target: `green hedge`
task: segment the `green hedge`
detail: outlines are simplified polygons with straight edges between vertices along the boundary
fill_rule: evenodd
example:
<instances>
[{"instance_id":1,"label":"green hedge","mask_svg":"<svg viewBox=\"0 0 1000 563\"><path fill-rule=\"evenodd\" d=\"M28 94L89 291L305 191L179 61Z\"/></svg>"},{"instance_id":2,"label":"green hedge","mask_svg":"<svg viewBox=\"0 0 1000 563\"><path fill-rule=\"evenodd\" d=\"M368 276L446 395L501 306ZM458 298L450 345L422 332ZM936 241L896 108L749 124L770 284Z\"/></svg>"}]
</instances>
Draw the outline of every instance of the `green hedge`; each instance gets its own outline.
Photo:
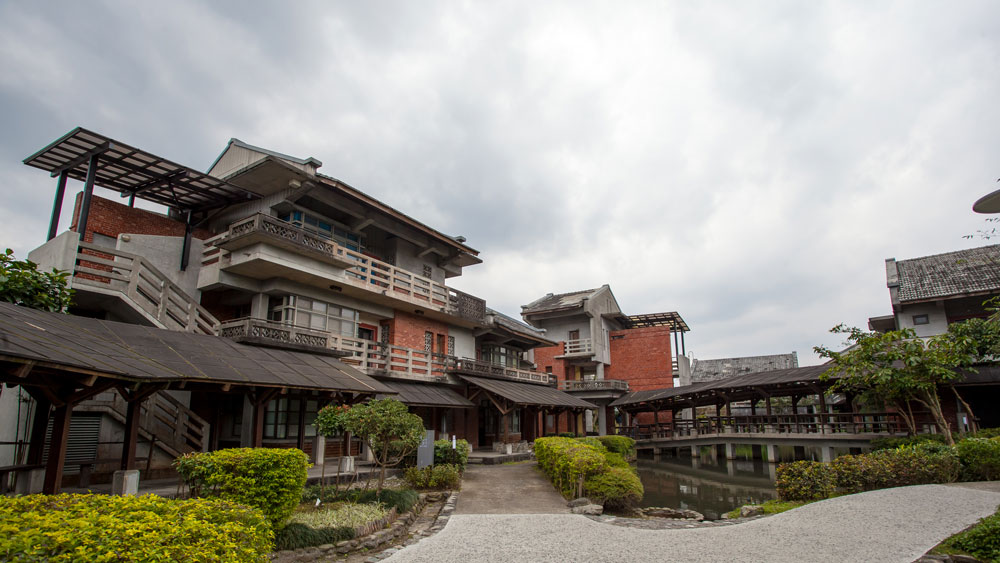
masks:
<instances>
[{"instance_id":1,"label":"green hedge","mask_svg":"<svg viewBox=\"0 0 1000 563\"><path fill-rule=\"evenodd\" d=\"M971 481L1000 479L1000 438L969 438L956 443L955 449L962 466L962 479Z\"/></svg>"},{"instance_id":2,"label":"green hedge","mask_svg":"<svg viewBox=\"0 0 1000 563\"><path fill-rule=\"evenodd\" d=\"M461 482L461 472L459 466L448 464L438 464L421 468L412 467L406 469L404 476L405 479L410 486L419 489L454 489L458 488Z\"/></svg>"},{"instance_id":3,"label":"green hedge","mask_svg":"<svg viewBox=\"0 0 1000 563\"><path fill-rule=\"evenodd\" d=\"M835 492L835 478L834 473L830 465L822 462L804 461L779 464L776 470L775 488L781 500L818 500L827 498Z\"/></svg>"},{"instance_id":4,"label":"green hedge","mask_svg":"<svg viewBox=\"0 0 1000 563\"><path fill-rule=\"evenodd\" d=\"M627 459L635 457L635 440L625 436L601 436L597 438L607 450L621 455Z\"/></svg>"},{"instance_id":5,"label":"green hedge","mask_svg":"<svg viewBox=\"0 0 1000 563\"><path fill-rule=\"evenodd\" d=\"M941 546L968 553L984 561L1000 561L1000 509L997 512L980 520L975 526L948 539Z\"/></svg>"},{"instance_id":6,"label":"green hedge","mask_svg":"<svg viewBox=\"0 0 1000 563\"><path fill-rule=\"evenodd\" d=\"M189 500L166 499L152 495L140 496L76 495L63 494L0 497L0 561L21 562L47 561L52 562L103 561L140 562L153 561L205 561L250 562L266 561L272 546L273 533L267 518L258 510L220 500L193 499Z\"/></svg>"},{"instance_id":7,"label":"green hedge","mask_svg":"<svg viewBox=\"0 0 1000 563\"><path fill-rule=\"evenodd\" d=\"M957 456L945 447L945 451L929 451L918 446L904 447L893 450L884 450L865 455L847 455L838 457L830 464L835 476L836 486L844 492L851 493L901 486L952 482L958 478L960 467Z\"/></svg>"},{"instance_id":8,"label":"green hedge","mask_svg":"<svg viewBox=\"0 0 1000 563\"><path fill-rule=\"evenodd\" d=\"M1000 427L996 428L988 428L982 429L978 431L970 437L979 438L995 438L1000 437Z\"/></svg>"},{"instance_id":9,"label":"green hedge","mask_svg":"<svg viewBox=\"0 0 1000 563\"><path fill-rule=\"evenodd\" d=\"M608 451L599 439L592 438L576 439L559 437L537 438L534 443L534 452L539 465L559 491L567 498L572 498L581 492L610 509L624 508L639 503L644 493L642 485L634 470L620 453Z\"/></svg>"},{"instance_id":10,"label":"green hedge","mask_svg":"<svg viewBox=\"0 0 1000 563\"><path fill-rule=\"evenodd\" d=\"M257 508L264 512L276 529L282 527L301 500L309 465L305 454L297 449L237 448L204 453L196 452L179 457L173 464L195 497L216 497Z\"/></svg>"},{"instance_id":11,"label":"green hedge","mask_svg":"<svg viewBox=\"0 0 1000 563\"><path fill-rule=\"evenodd\" d=\"M469 455L471 451L471 447L467 441L463 439L456 440L456 448L452 448L451 440L443 439L434 442L434 464L448 464L458 466L463 473L467 467Z\"/></svg>"},{"instance_id":12,"label":"green hedge","mask_svg":"<svg viewBox=\"0 0 1000 563\"><path fill-rule=\"evenodd\" d=\"M886 450L891 450L903 446L908 446L930 442L942 444L946 444L947 442L944 435L940 434L923 434L921 435L902 437L896 437L878 438L871 440L871 446L873 451Z\"/></svg>"},{"instance_id":13,"label":"green hedge","mask_svg":"<svg viewBox=\"0 0 1000 563\"><path fill-rule=\"evenodd\" d=\"M643 497L644 489L638 476L629 468L609 467L607 471L587 478L584 483L584 494L593 501L603 505L607 509L623 509L637 505Z\"/></svg>"}]
</instances>

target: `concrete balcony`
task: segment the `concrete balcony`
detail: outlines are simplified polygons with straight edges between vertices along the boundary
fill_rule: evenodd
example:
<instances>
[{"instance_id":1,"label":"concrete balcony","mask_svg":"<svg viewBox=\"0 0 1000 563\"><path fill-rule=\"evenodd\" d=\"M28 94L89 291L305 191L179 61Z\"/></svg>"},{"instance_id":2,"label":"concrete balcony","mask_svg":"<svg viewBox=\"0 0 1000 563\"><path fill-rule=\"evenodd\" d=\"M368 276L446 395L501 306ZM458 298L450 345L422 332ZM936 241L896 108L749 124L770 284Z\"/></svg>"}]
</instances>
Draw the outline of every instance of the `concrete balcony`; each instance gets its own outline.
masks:
<instances>
[{"instance_id":1,"label":"concrete balcony","mask_svg":"<svg viewBox=\"0 0 1000 563\"><path fill-rule=\"evenodd\" d=\"M207 241L202 258L202 270L199 277L199 289L233 286L253 291L247 281L283 278L326 289L334 289L350 296L396 308L413 308L430 317L471 327L485 324L486 309L484 300L453 289L427 278L343 246L268 215L257 214L231 224L225 232Z\"/></svg>"},{"instance_id":2,"label":"concrete balcony","mask_svg":"<svg viewBox=\"0 0 1000 563\"><path fill-rule=\"evenodd\" d=\"M564 353L555 358L581 358L591 356L594 354L593 342L589 337L585 339L579 339L569 340L564 343Z\"/></svg>"},{"instance_id":3,"label":"concrete balcony","mask_svg":"<svg viewBox=\"0 0 1000 563\"><path fill-rule=\"evenodd\" d=\"M551 374L499 365L467 358L457 358L449 371L453 373L494 378L510 379L532 383L538 383L555 386L555 378Z\"/></svg>"},{"instance_id":4,"label":"concrete balcony","mask_svg":"<svg viewBox=\"0 0 1000 563\"><path fill-rule=\"evenodd\" d=\"M601 380L588 380L576 381L570 380L560 382L560 389L575 396L588 400L615 399L624 395L629 392L629 386L628 382L622 380L606 379Z\"/></svg>"}]
</instances>

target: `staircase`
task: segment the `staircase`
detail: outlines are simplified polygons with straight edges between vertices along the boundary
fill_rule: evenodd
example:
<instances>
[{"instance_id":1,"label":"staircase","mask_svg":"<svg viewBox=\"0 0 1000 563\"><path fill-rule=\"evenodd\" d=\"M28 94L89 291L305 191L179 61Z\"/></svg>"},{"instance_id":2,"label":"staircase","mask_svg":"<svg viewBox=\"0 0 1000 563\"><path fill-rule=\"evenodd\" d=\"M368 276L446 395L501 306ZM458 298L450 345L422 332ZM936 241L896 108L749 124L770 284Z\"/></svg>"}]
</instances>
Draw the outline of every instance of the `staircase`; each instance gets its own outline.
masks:
<instances>
[{"instance_id":1,"label":"staircase","mask_svg":"<svg viewBox=\"0 0 1000 563\"><path fill-rule=\"evenodd\" d=\"M119 250L80 241L77 246L73 269L72 287L78 291L90 291L117 296L156 325L166 329L215 335L218 320L168 277L141 256Z\"/></svg>"},{"instance_id":2,"label":"staircase","mask_svg":"<svg viewBox=\"0 0 1000 563\"><path fill-rule=\"evenodd\" d=\"M142 403L139 420L139 433L142 440L149 442L173 458L194 451L206 451L208 447L210 424L166 392L159 392L152 395ZM119 393L111 391L99 394L93 398L80 404L76 410L84 412L97 412L107 415L125 425L127 404Z\"/></svg>"}]
</instances>

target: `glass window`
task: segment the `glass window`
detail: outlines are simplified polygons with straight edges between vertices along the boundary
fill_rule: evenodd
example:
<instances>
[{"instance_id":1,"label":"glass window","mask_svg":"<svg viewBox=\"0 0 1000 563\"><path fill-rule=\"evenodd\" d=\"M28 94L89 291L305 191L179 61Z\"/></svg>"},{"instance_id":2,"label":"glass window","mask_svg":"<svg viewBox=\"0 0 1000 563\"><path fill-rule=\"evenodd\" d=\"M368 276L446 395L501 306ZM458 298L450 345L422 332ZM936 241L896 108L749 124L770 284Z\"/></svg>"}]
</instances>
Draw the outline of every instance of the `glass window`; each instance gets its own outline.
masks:
<instances>
[{"instance_id":1,"label":"glass window","mask_svg":"<svg viewBox=\"0 0 1000 563\"><path fill-rule=\"evenodd\" d=\"M270 319L297 326L337 333L348 336L355 336L358 316L358 312L352 309L289 294L273 307L270 313Z\"/></svg>"},{"instance_id":2,"label":"glass window","mask_svg":"<svg viewBox=\"0 0 1000 563\"><path fill-rule=\"evenodd\" d=\"M317 434L314 425L319 405L318 400L312 399L288 398L281 398L270 401L266 408L264 426L264 437L271 439L290 439L299 437L299 421L303 407L305 408L304 419L306 425L305 432L305 437L312 437Z\"/></svg>"},{"instance_id":3,"label":"glass window","mask_svg":"<svg viewBox=\"0 0 1000 563\"><path fill-rule=\"evenodd\" d=\"M334 226L331 222L313 214L295 211L279 216L279 218L309 232L331 240L349 249L360 252L364 249L364 235Z\"/></svg>"}]
</instances>

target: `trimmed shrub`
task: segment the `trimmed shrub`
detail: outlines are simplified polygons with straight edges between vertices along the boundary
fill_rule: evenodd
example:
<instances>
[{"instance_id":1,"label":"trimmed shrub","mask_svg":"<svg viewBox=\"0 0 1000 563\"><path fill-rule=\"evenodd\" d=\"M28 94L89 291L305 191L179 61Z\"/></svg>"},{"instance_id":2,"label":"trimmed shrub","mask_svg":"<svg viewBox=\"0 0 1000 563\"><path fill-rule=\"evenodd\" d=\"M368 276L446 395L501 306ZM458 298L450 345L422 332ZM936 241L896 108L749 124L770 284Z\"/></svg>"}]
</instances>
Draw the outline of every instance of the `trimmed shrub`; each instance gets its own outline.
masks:
<instances>
[{"instance_id":1,"label":"trimmed shrub","mask_svg":"<svg viewBox=\"0 0 1000 563\"><path fill-rule=\"evenodd\" d=\"M404 478L410 486L419 489L451 489L458 488L461 481L461 473L458 465L444 464L440 464L419 469L415 467L408 468L405 472Z\"/></svg>"},{"instance_id":2,"label":"trimmed shrub","mask_svg":"<svg viewBox=\"0 0 1000 563\"><path fill-rule=\"evenodd\" d=\"M971 436L969 437L980 438L996 438L1000 437L1000 428L988 428L984 429L981 429Z\"/></svg>"},{"instance_id":3,"label":"trimmed shrub","mask_svg":"<svg viewBox=\"0 0 1000 563\"><path fill-rule=\"evenodd\" d=\"M827 498L835 492L835 482L834 473L829 464L811 461L799 461L779 464L776 471L775 487L781 500L818 500Z\"/></svg>"},{"instance_id":4,"label":"trimmed shrub","mask_svg":"<svg viewBox=\"0 0 1000 563\"><path fill-rule=\"evenodd\" d=\"M623 509L633 507L641 501L644 491L641 481L635 473L629 469L617 467L610 467L605 472L587 477L584 483L584 493L587 497L609 509ZM621 458L621 454L613 453L609 454Z\"/></svg>"},{"instance_id":5,"label":"trimmed shrub","mask_svg":"<svg viewBox=\"0 0 1000 563\"><path fill-rule=\"evenodd\" d=\"M580 437L575 440L603 452L607 449L605 447L602 443L597 437Z\"/></svg>"},{"instance_id":6,"label":"trimmed shrub","mask_svg":"<svg viewBox=\"0 0 1000 563\"><path fill-rule=\"evenodd\" d=\"M923 434L921 435L902 437L896 437L878 438L871 440L872 451L889 450L895 449L903 446L907 446L929 442L947 444L944 434Z\"/></svg>"},{"instance_id":7,"label":"trimmed shrub","mask_svg":"<svg viewBox=\"0 0 1000 563\"><path fill-rule=\"evenodd\" d=\"M602 452L609 467L621 468L622 469L631 470L631 467L628 461L619 453L607 451L606 450Z\"/></svg>"},{"instance_id":8,"label":"trimmed shrub","mask_svg":"<svg viewBox=\"0 0 1000 563\"><path fill-rule=\"evenodd\" d=\"M943 542L942 546L962 551L972 555L984 561L1000 561L1000 509L997 512L980 520L975 526L954 536Z\"/></svg>"},{"instance_id":9,"label":"trimmed shrub","mask_svg":"<svg viewBox=\"0 0 1000 563\"><path fill-rule=\"evenodd\" d=\"M961 462L962 470L962 478L967 481L1000 479L1000 438L970 438L958 442L955 446L955 450Z\"/></svg>"},{"instance_id":10,"label":"trimmed shrub","mask_svg":"<svg viewBox=\"0 0 1000 563\"><path fill-rule=\"evenodd\" d=\"M221 500L192 499L186 500L165 499L154 495L140 496L79 495L62 494L0 497L0 560L15 562L44 561L58 562L93 561L207 561L252 562L266 561L272 546L273 533L267 518L258 510Z\"/></svg>"},{"instance_id":11,"label":"trimmed shrub","mask_svg":"<svg viewBox=\"0 0 1000 563\"><path fill-rule=\"evenodd\" d=\"M635 457L635 440L625 436L601 436L597 438L607 450L622 455L625 459L629 459Z\"/></svg>"},{"instance_id":12,"label":"trimmed shrub","mask_svg":"<svg viewBox=\"0 0 1000 563\"><path fill-rule=\"evenodd\" d=\"M458 466L462 473L466 470L468 463L468 458L471 451L469 443L463 439L456 440L456 448L452 448L451 440L438 440L434 442L434 464L448 464Z\"/></svg>"},{"instance_id":13,"label":"trimmed shrub","mask_svg":"<svg viewBox=\"0 0 1000 563\"><path fill-rule=\"evenodd\" d=\"M561 432L563 433L559 433L555 436L559 437L570 438L576 439L576 434L571 432Z\"/></svg>"},{"instance_id":14,"label":"trimmed shrub","mask_svg":"<svg viewBox=\"0 0 1000 563\"><path fill-rule=\"evenodd\" d=\"M601 451L575 439L556 437L536 439L534 443L534 452L540 468L545 472L556 487L566 498L571 498L578 493L582 484L587 477L601 473L608 469L608 465L604 455Z\"/></svg>"},{"instance_id":15,"label":"trimmed shrub","mask_svg":"<svg viewBox=\"0 0 1000 563\"><path fill-rule=\"evenodd\" d=\"M261 509L276 529L282 527L301 500L309 466L306 455L297 449L238 448L206 452L195 452L183 455L175 460L174 466L195 497L214 497Z\"/></svg>"},{"instance_id":16,"label":"trimmed shrub","mask_svg":"<svg viewBox=\"0 0 1000 563\"><path fill-rule=\"evenodd\" d=\"M292 522L276 533L274 550L290 550L335 543L354 538L355 532L353 528L342 527L332 528L313 528L304 524Z\"/></svg>"}]
</instances>

